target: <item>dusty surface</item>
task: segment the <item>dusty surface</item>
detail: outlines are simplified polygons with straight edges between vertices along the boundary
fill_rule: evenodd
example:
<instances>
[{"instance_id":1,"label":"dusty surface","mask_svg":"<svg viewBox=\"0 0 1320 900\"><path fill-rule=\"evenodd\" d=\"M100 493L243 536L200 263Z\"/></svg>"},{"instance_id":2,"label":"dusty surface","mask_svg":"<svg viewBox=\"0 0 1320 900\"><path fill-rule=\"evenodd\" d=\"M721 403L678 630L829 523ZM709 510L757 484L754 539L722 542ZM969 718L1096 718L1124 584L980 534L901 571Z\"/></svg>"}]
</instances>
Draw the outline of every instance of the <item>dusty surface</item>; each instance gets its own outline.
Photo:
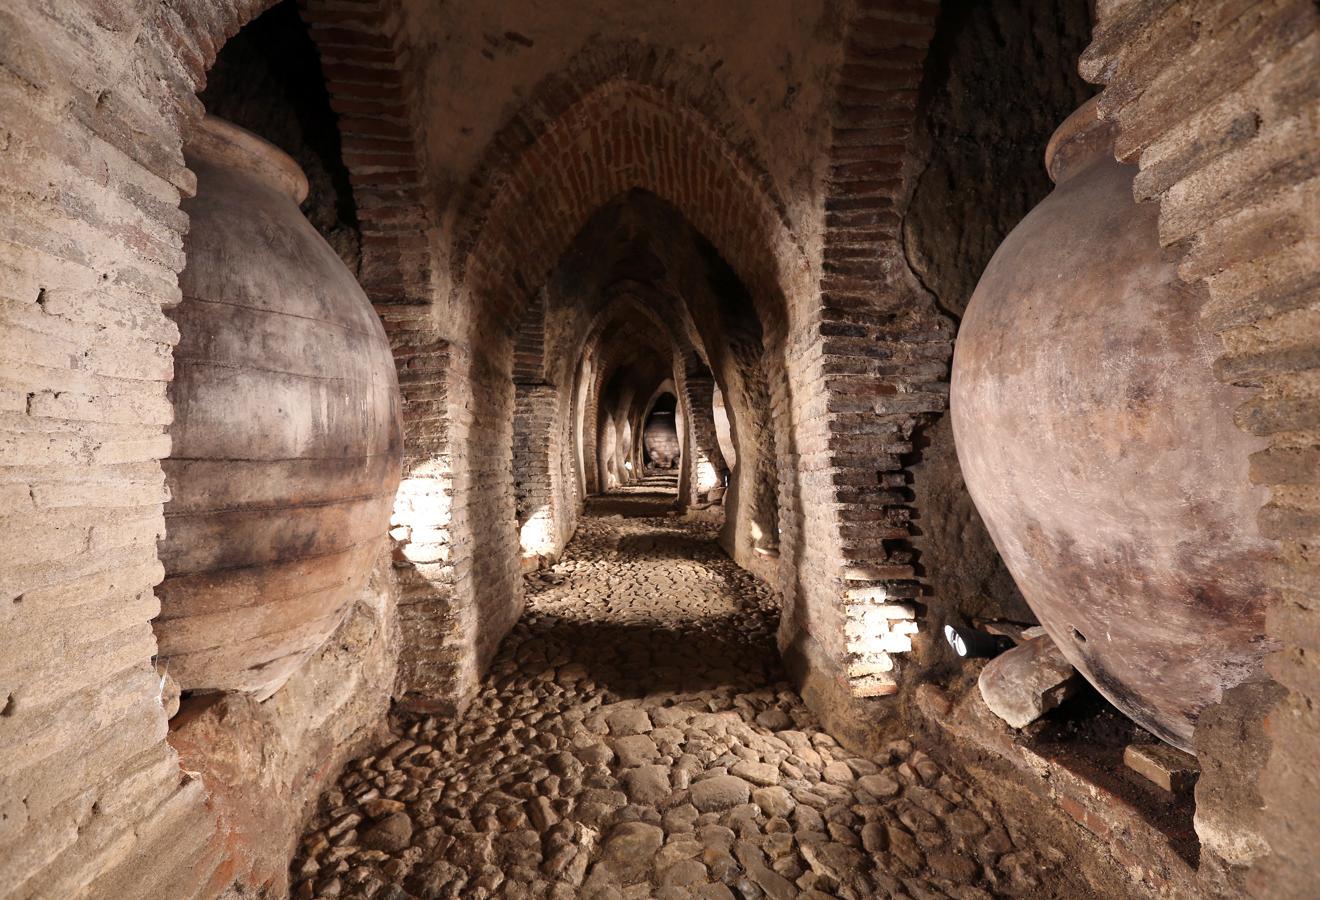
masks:
<instances>
[{"instance_id":1,"label":"dusty surface","mask_svg":"<svg viewBox=\"0 0 1320 900\"><path fill-rule=\"evenodd\" d=\"M272 698L262 703L240 692L195 695L185 700L170 724L169 744L179 753L176 768L199 775L220 824L213 842L223 846L235 869L228 875L247 889L265 888L263 896L282 897L289 891L287 864L301 834L300 824L345 762L370 745L390 705L390 692L396 678L399 637L395 614L396 599L388 554L382 543L370 580L340 626ZM156 895L170 898L183 892L177 883L173 891ZM127 890L99 896L135 897Z\"/></svg>"},{"instance_id":2,"label":"dusty surface","mask_svg":"<svg viewBox=\"0 0 1320 900\"><path fill-rule=\"evenodd\" d=\"M630 490L628 516L603 515L594 503L562 560L530 590L527 614L507 638L478 697L458 720L395 716L383 747L349 765L335 788L327 793L291 867L296 897L892 897L1086 896L1060 880L1048 848L1022 849L987 800L905 740L895 740L878 760L854 758L822 731L783 678L773 646L773 599L765 587L729 562L715 545L716 527L662 515L673 498L647 484ZM621 508L615 495L604 513Z\"/></svg>"},{"instance_id":3,"label":"dusty surface","mask_svg":"<svg viewBox=\"0 0 1320 900\"><path fill-rule=\"evenodd\" d=\"M1247 459L1266 443L1239 430L1233 419L1249 392L1215 382L1205 364L1216 340L1201 323L1195 300L1160 247L1156 207L1132 202L1135 168L1116 164L1093 100L1059 126L1046 164L1059 183L1001 244L978 286L960 330L950 381L950 407L959 458L969 490L1023 595L1066 658L1113 704L1150 732L1189 753L1198 714L1237 684L1262 680L1265 610L1273 600L1267 573L1273 550L1256 523L1266 492L1246 479ZM1027 422L1036 437L1021 440Z\"/></svg>"},{"instance_id":4,"label":"dusty surface","mask_svg":"<svg viewBox=\"0 0 1320 900\"><path fill-rule=\"evenodd\" d=\"M927 59L920 122L916 137L921 168L904 219L904 248L909 265L946 316L959 321L981 275L1002 238L1052 189L1042 163L1046 143L1057 125L1093 92L1076 74L1076 58L1090 37L1091 20L1085 0L1053 2L955 0L941 4L941 19ZM966 625L978 619L1036 622L999 555L967 491L956 455L950 418L944 414L924 427L916 439L912 473L919 532L913 542L929 588L924 632L935 640L916 640L908 660L916 669L904 682L905 694L927 679L961 690L970 688L964 668L939 636L944 624Z\"/></svg>"},{"instance_id":5,"label":"dusty surface","mask_svg":"<svg viewBox=\"0 0 1320 900\"><path fill-rule=\"evenodd\" d=\"M162 610L154 624L160 656L183 691L248 691L262 701L272 696L339 626L366 582L398 488L403 447L402 406L389 338L363 290L335 252L294 205L306 194L307 181L291 157L257 135L210 116L191 135L186 156L197 177L197 193L182 206L192 224L183 245L189 264L178 280L184 300L168 313L180 332L168 394L174 413L169 432L171 457L163 463L170 500L159 554L166 576L158 590Z\"/></svg>"}]
</instances>

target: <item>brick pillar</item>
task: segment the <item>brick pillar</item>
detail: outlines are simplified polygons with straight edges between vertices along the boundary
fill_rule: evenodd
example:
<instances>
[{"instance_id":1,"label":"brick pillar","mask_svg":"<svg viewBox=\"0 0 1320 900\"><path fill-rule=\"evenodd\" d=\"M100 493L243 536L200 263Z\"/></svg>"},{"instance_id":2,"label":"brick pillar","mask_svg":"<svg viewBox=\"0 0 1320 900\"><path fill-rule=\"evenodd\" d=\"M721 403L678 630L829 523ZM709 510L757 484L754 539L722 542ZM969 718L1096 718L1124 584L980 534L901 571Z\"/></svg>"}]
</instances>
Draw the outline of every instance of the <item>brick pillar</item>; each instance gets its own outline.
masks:
<instances>
[{"instance_id":1,"label":"brick pillar","mask_svg":"<svg viewBox=\"0 0 1320 900\"><path fill-rule=\"evenodd\" d=\"M831 498L838 512L848 659L847 673L854 697L883 696L897 691L893 654L909 651L916 627L914 603L924 590L915 574L910 540L912 511L905 457L912 452L911 435L924 415L941 411L947 406L945 377L953 328L947 320L893 323L872 309L828 309L822 326L829 411L827 422L833 452Z\"/></svg>"},{"instance_id":2,"label":"brick pillar","mask_svg":"<svg viewBox=\"0 0 1320 900\"><path fill-rule=\"evenodd\" d=\"M686 430L689 459L685 461L689 473L690 495L685 500L690 505L699 505L705 502L710 491L717 486L723 486L728 469L718 445L713 414L714 379L708 376L696 377L689 375L685 380L683 389L687 415Z\"/></svg>"},{"instance_id":3,"label":"brick pillar","mask_svg":"<svg viewBox=\"0 0 1320 900\"><path fill-rule=\"evenodd\" d=\"M403 638L399 692L403 701L421 706L443 708L460 676L462 650L451 645L458 633L453 620L454 578L451 549L452 517L454 494L449 401L454 365L452 346L437 334L429 306L418 304L376 304L394 351L402 399L405 442L404 470L391 521L395 566L399 587L399 620Z\"/></svg>"},{"instance_id":4,"label":"brick pillar","mask_svg":"<svg viewBox=\"0 0 1320 900\"><path fill-rule=\"evenodd\" d=\"M553 559L559 551L557 536L560 531L554 500L554 470L558 448L556 429L558 400L558 391L552 384L521 384L515 385L513 459L517 513L524 570L535 570L547 559Z\"/></svg>"},{"instance_id":5,"label":"brick pillar","mask_svg":"<svg viewBox=\"0 0 1320 900\"><path fill-rule=\"evenodd\" d=\"M819 341L818 385L826 405L818 421L823 451L811 477L827 492L837 526L836 577L845 635L842 677L852 698L884 696L899 690L894 654L906 651L917 628L915 600L924 592L915 572L906 458L912 451L910 436L923 418L947 407L947 364L951 355L952 323L930 308L902 258L899 213L911 172L904 166L925 56L939 4L927 1L896 6L884 0L861 0L850 23L836 93L827 188L820 319L813 338Z\"/></svg>"},{"instance_id":6,"label":"brick pillar","mask_svg":"<svg viewBox=\"0 0 1320 900\"><path fill-rule=\"evenodd\" d=\"M333 109L337 112L343 157L354 190L362 239L361 284L382 319L393 348L403 402L404 470L391 521L402 636L399 693L403 702L424 708L449 708L459 686L471 680L470 665L457 641L464 630L456 620L454 558L454 408L450 399L462 356L436 326L431 305L429 227L424 203L426 171L418 163L413 124L414 91L402 64L401 23L395 3L372 0L346 5L326 0L306 0L301 11L319 50Z\"/></svg>"}]
</instances>

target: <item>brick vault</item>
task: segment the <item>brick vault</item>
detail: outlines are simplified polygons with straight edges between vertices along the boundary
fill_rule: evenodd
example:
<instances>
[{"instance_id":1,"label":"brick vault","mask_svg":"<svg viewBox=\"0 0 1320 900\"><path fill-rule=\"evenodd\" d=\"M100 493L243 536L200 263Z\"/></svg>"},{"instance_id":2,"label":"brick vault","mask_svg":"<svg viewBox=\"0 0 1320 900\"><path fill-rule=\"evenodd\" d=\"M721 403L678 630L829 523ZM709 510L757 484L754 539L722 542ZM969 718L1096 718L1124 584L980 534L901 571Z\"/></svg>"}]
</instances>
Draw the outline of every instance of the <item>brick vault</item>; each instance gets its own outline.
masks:
<instances>
[{"instance_id":1,"label":"brick vault","mask_svg":"<svg viewBox=\"0 0 1320 900\"><path fill-rule=\"evenodd\" d=\"M1320 312L1317 308L1320 15L1308 1L807 0L790 3L446 3L435 0L16 0L0 16L0 897L661 897L1314 896L1320 656Z\"/></svg>"}]
</instances>

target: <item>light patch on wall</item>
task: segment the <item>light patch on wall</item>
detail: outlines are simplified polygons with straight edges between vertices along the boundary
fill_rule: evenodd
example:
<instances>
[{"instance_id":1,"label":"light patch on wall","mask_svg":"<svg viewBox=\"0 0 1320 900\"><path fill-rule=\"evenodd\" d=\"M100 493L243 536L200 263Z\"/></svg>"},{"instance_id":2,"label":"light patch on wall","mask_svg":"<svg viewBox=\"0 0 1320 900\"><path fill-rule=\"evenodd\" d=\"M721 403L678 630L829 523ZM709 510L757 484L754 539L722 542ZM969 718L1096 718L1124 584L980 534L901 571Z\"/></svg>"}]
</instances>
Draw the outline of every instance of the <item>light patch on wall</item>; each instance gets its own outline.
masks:
<instances>
[{"instance_id":1,"label":"light patch on wall","mask_svg":"<svg viewBox=\"0 0 1320 900\"><path fill-rule=\"evenodd\" d=\"M451 477L447 466L436 460L415 469L410 475L402 480L396 495L390 522L390 536L402 545L400 551L405 559L414 564L443 563L448 561L450 553L450 525L452 506L452 492Z\"/></svg>"},{"instance_id":2,"label":"light patch on wall","mask_svg":"<svg viewBox=\"0 0 1320 900\"><path fill-rule=\"evenodd\" d=\"M696 468L697 487L698 493L703 493L723 484L719 472L713 464L707 459L703 458L698 461Z\"/></svg>"},{"instance_id":3,"label":"light patch on wall","mask_svg":"<svg viewBox=\"0 0 1320 900\"><path fill-rule=\"evenodd\" d=\"M893 694L898 690L894 654L911 651L912 636L919 631L914 607L909 603L891 602L884 586L851 588L845 592L845 635L849 657L848 672L851 692L857 697L872 697Z\"/></svg>"},{"instance_id":4,"label":"light patch on wall","mask_svg":"<svg viewBox=\"0 0 1320 900\"><path fill-rule=\"evenodd\" d=\"M549 505L543 505L534 511L520 529L520 545L523 557L542 556L554 556L555 550L554 529L552 511Z\"/></svg>"}]
</instances>

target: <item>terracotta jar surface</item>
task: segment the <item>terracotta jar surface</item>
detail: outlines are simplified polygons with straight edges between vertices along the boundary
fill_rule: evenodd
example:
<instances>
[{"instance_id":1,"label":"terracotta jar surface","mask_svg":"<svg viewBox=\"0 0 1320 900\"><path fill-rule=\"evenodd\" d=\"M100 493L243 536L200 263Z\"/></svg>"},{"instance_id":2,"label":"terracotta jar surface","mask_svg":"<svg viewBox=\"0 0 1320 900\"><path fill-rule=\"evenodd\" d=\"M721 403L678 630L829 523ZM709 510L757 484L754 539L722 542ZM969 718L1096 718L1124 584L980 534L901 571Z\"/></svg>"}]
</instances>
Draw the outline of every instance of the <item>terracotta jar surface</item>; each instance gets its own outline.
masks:
<instances>
[{"instance_id":1,"label":"terracotta jar surface","mask_svg":"<svg viewBox=\"0 0 1320 900\"><path fill-rule=\"evenodd\" d=\"M1262 677L1264 611L1270 598L1263 574L1273 548L1258 532L1255 516L1267 497L1248 478L1248 457L1266 443L1237 429L1232 413L1249 396L1245 390L1220 383L1211 372L1219 341L1200 325L1197 293L1178 279L1175 260L1162 253L1157 230L1157 204L1133 202L1134 168L1113 161L1111 127L1099 120L1092 100L1067 119L1051 139L1045 160L1056 187L1011 233L996 252L972 297L957 339L951 386L951 405L957 453L973 500L1025 598L1065 655L1110 701L1139 724L1173 745L1189 751L1198 714L1233 685Z\"/></svg>"},{"instance_id":2,"label":"terracotta jar surface","mask_svg":"<svg viewBox=\"0 0 1320 900\"><path fill-rule=\"evenodd\" d=\"M670 413L658 412L652 414L646 424L643 433L644 446L654 466L669 469L675 466L681 453L674 415Z\"/></svg>"},{"instance_id":3,"label":"terracotta jar surface","mask_svg":"<svg viewBox=\"0 0 1320 900\"><path fill-rule=\"evenodd\" d=\"M298 209L309 187L295 161L260 138L220 119L206 118L184 150L197 179L197 195L182 205L190 218L181 304L169 312L181 331L170 395L175 410L170 458L163 462L172 498L166 506L167 536L158 549L166 571L156 628L160 657L184 691L247 691L264 698L274 692L330 636L360 593L385 534L402 463L401 404L392 354L382 325L353 275Z\"/></svg>"}]
</instances>

